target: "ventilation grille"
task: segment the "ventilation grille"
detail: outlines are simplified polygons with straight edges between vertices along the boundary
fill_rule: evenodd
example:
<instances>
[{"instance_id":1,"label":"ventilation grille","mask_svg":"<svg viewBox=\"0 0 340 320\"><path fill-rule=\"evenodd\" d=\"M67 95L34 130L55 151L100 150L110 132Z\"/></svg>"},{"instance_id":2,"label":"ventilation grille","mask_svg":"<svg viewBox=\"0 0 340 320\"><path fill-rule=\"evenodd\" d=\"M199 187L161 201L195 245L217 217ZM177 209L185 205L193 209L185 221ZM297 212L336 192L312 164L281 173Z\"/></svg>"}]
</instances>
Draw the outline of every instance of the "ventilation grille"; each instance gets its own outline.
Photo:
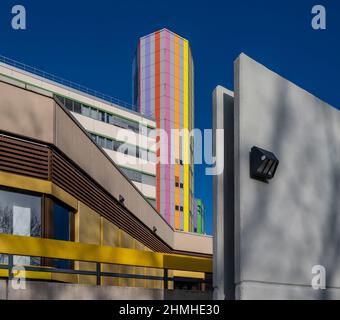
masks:
<instances>
[{"instance_id":1,"label":"ventilation grille","mask_svg":"<svg viewBox=\"0 0 340 320\"><path fill-rule=\"evenodd\" d=\"M1 170L17 174L21 174L35 178L48 179L49 175L49 150L47 147L31 143L19 139L15 139L2 135L0 137L0 170Z\"/></svg>"}]
</instances>

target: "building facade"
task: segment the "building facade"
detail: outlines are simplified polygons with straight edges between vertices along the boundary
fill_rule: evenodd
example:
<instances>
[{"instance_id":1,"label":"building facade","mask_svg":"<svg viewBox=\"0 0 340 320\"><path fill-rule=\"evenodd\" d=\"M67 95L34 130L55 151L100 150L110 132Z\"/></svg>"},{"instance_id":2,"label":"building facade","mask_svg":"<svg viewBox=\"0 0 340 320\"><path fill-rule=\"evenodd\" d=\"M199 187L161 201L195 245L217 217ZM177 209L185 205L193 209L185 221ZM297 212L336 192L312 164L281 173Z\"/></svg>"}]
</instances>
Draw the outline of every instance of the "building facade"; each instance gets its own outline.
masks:
<instances>
[{"instance_id":1,"label":"building facade","mask_svg":"<svg viewBox=\"0 0 340 320\"><path fill-rule=\"evenodd\" d=\"M99 144L94 142L92 137L66 106L67 100L62 103L58 95L52 92L46 80L37 85L28 82L33 79L29 76L19 79L13 73L0 76L0 259L1 266L0 275L1 288L7 278L13 279L12 266L25 264L25 279L38 280L42 292L56 283L97 285L95 291L102 286L154 288L181 288L181 283L195 280L197 289L204 289L201 284L211 272L212 237L175 231L157 212L138 188ZM97 298L104 297L98 293Z\"/></svg>"},{"instance_id":2,"label":"building facade","mask_svg":"<svg viewBox=\"0 0 340 320\"><path fill-rule=\"evenodd\" d=\"M157 158L156 171L156 206L161 215L177 230L189 231L193 232L192 223L194 203L194 178L193 153L193 138L188 134L194 127L194 65L188 40L166 29L162 29L141 38L138 43L134 61L133 89L134 103L142 115L154 117L156 126L162 133L158 133L157 138L158 147L156 153Z\"/></svg>"},{"instance_id":3,"label":"building facade","mask_svg":"<svg viewBox=\"0 0 340 320\"><path fill-rule=\"evenodd\" d=\"M109 102L107 96L105 100L94 95L72 88L74 84L70 82L48 74L40 71L41 75L37 74L36 69L6 58L1 60L7 63L0 63L0 77L7 81L11 79L19 81L24 84L47 90L56 95L59 100L73 115L81 124L92 137L104 150L109 155L111 159L117 163L126 176L130 179L149 201L154 206L156 206L156 165L155 140L148 133L155 128L155 121L150 117L143 116L139 113L125 107L121 107L118 102Z\"/></svg>"}]
</instances>

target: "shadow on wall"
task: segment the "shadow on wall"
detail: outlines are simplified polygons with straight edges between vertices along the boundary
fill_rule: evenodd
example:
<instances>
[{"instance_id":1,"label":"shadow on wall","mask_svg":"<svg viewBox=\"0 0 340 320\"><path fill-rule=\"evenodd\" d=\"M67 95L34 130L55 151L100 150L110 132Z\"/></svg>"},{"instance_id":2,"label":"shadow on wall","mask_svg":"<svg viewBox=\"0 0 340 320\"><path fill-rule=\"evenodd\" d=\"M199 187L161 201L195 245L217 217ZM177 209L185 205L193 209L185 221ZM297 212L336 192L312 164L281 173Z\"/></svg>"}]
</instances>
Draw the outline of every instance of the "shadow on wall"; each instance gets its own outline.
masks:
<instances>
[{"instance_id":1,"label":"shadow on wall","mask_svg":"<svg viewBox=\"0 0 340 320\"><path fill-rule=\"evenodd\" d=\"M241 195L241 208L242 230L241 249L242 269L251 270L251 274L258 278L252 280L305 285L311 284L312 276L311 270L313 265L321 264L326 267L328 285L335 287L335 280L339 286L340 274L336 276L336 271L339 267L340 249L340 221L338 215L340 208L340 170L339 159L340 155L336 129L337 123L332 114L322 102L316 98L308 95L312 108L316 106L321 109L307 115L300 109L296 92L300 88L275 76L271 89L273 92L269 96L260 79L252 79L247 83L257 83L254 89L259 98L257 100L274 109L274 116L259 121L257 128L260 135L265 132L266 140L261 147L268 148L276 154L280 162L276 175L267 185L250 179L250 195ZM253 136L247 136L247 141L241 146L240 153L241 172L246 169L249 175L249 151L253 143ZM331 298L329 290L317 290L311 294L316 298ZM286 299L300 298L291 296L287 291ZM323 128L325 132L320 136L315 135ZM245 191L241 183L241 192ZM327 145L319 148L326 141ZM247 167L244 163L247 156ZM269 126L268 121L272 122Z\"/></svg>"}]
</instances>

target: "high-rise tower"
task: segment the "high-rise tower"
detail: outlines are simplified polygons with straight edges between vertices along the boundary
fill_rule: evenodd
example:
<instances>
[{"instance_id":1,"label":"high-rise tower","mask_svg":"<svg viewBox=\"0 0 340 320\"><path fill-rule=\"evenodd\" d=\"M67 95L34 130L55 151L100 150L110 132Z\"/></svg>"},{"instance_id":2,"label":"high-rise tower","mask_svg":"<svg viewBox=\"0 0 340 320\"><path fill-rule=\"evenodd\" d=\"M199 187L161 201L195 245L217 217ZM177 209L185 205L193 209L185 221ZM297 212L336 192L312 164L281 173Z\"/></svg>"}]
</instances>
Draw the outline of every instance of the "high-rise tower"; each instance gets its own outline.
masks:
<instances>
[{"instance_id":1,"label":"high-rise tower","mask_svg":"<svg viewBox=\"0 0 340 320\"><path fill-rule=\"evenodd\" d=\"M134 62L134 74L133 78L134 86L134 102L140 112L144 115L151 116L155 118L157 128L167 133L167 141L160 139L157 157L156 172L156 206L161 215L177 230L192 231L193 221L194 189L193 140L188 133L194 128L194 67L189 42L183 38L166 29L162 29L139 39Z\"/></svg>"}]
</instances>

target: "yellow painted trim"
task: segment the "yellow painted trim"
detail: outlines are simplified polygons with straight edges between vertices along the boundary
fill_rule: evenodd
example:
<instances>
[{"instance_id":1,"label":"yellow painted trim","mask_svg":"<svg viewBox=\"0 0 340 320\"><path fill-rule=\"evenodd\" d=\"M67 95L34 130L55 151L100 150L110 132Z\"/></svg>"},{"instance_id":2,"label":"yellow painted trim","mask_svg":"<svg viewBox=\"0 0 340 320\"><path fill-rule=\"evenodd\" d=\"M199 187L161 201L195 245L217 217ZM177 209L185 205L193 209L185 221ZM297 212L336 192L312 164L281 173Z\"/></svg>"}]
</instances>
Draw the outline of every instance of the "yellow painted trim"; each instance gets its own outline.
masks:
<instances>
[{"instance_id":1,"label":"yellow painted trim","mask_svg":"<svg viewBox=\"0 0 340 320\"><path fill-rule=\"evenodd\" d=\"M205 278L205 274L202 272L183 271L180 270L173 270L173 276L176 277L185 277L192 278L203 279Z\"/></svg>"},{"instance_id":2,"label":"yellow painted trim","mask_svg":"<svg viewBox=\"0 0 340 320\"><path fill-rule=\"evenodd\" d=\"M50 272L32 271L25 271L23 274L23 271L20 271L19 274L14 273L14 279L17 278L35 279L44 280L52 280L52 273ZM0 269L0 277L8 277L8 270L4 269Z\"/></svg>"},{"instance_id":3,"label":"yellow painted trim","mask_svg":"<svg viewBox=\"0 0 340 320\"><path fill-rule=\"evenodd\" d=\"M33 256L71 260L106 263L133 266L160 268L165 268L175 270L180 270L202 272L212 272L212 259L173 254L159 253L132 249L93 245L89 244L39 238L4 234L0 234L0 253L7 254Z\"/></svg>"},{"instance_id":4,"label":"yellow painted trim","mask_svg":"<svg viewBox=\"0 0 340 320\"><path fill-rule=\"evenodd\" d=\"M20 175L4 172L0 172L0 185L8 187L20 189L30 191L51 195L58 199L69 206L77 211L78 203L77 199L50 181Z\"/></svg>"},{"instance_id":5,"label":"yellow painted trim","mask_svg":"<svg viewBox=\"0 0 340 320\"><path fill-rule=\"evenodd\" d=\"M78 210L78 200L74 197L68 193L58 186L51 182L51 195L58 199L64 203L68 205L75 210Z\"/></svg>"}]
</instances>

